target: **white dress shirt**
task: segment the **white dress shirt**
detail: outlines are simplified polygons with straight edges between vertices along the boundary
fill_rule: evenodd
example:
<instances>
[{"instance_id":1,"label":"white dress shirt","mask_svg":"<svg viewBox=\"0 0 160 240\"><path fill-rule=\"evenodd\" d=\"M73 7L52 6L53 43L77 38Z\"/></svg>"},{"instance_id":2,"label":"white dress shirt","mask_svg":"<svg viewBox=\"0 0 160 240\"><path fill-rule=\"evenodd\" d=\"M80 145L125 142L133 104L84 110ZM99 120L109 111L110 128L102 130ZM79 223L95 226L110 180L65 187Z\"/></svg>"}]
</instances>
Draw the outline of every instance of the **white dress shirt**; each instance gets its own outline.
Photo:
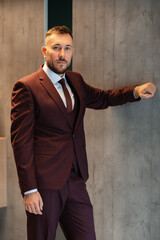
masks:
<instances>
[{"instance_id":1,"label":"white dress shirt","mask_svg":"<svg viewBox=\"0 0 160 240\"><path fill-rule=\"evenodd\" d=\"M65 106L66 107L67 107L66 105L66 101L62 86L59 82L63 77L65 80L65 84L68 90L71 97L72 103L72 110L74 106L74 96L69 85L66 80L65 73L64 74L61 78L58 74L57 74L48 68L47 64L45 63L43 67L43 69L49 78L52 82L54 86L59 94L61 98L62 99Z\"/></svg>"}]
</instances>

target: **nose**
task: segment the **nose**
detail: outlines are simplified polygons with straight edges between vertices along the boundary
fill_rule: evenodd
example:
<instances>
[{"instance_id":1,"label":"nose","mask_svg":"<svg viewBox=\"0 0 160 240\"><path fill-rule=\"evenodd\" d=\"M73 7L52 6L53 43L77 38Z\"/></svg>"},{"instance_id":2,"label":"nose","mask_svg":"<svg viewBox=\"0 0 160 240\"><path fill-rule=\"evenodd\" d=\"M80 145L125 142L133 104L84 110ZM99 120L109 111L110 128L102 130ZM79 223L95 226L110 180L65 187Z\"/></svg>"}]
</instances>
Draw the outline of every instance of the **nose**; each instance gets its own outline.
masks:
<instances>
[{"instance_id":1,"label":"nose","mask_svg":"<svg viewBox=\"0 0 160 240\"><path fill-rule=\"evenodd\" d=\"M62 47L59 53L59 56L62 60L64 58L65 54L65 52L63 48Z\"/></svg>"}]
</instances>

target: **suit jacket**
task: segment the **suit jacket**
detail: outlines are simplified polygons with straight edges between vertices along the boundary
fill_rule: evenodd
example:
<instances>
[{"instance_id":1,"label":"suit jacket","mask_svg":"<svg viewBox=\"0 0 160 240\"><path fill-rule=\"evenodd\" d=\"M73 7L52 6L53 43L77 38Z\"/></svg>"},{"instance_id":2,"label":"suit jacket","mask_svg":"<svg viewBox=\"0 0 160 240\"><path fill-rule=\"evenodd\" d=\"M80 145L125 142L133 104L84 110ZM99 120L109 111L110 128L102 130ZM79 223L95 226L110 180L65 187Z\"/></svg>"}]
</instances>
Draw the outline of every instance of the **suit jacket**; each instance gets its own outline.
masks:
<instances>
[{"instance_id":1,"label":"suit jacket","mask_svg":"<svg viewBox=\"0 0 160 240\"><path fill-rule=\"evenodd\" d=\"M12 94L12 100L11 119L12 123L11 128L11 140L15 158L19 180L19 182L22 194L26 191L36 188L41 189L60 189L66 182L70 174L72 164L74 155L75 154L77 159L81 175L85 182L88 178L88 170L85 139L83 120L86 108L100 109L104 109L108 107L136 101L133 95L133 87L128 87L112 90L105 91L91 87L85 82L80 74L70 71L66 71L66 78L77 93L80 103L78 115L74 130L68 121L66 109L59 95L54 86L43 70L42 65L38 71L19 80L14 86Z\"/></svg>"}]
</instances>

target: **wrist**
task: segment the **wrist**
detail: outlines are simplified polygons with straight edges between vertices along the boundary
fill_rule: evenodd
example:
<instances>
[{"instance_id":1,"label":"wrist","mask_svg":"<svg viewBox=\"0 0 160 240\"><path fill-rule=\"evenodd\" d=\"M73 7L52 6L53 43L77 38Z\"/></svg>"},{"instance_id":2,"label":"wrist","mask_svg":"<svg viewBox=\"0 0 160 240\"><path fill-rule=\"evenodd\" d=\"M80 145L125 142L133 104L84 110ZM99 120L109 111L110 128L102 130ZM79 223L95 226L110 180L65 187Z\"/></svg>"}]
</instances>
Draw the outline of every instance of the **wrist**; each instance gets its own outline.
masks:
<instances>
[{"instance_id":1,"label":"wrist","mask_svg":"<svg viewBox=\"0 0 160 240\"><path fill-rule=\"evenodd\" d=\"M139 94L138 93L137 88L136 86L133 90L133 94L135 98L135 99L139 98Z\"/></svg>"},{"instance_id":2,"label":"wrist","mask_svg":"<svg viewBox=\"0 0 160 240\"><path fill-rule=\"evenodd\" d=\"M30 194L38 191L38 189L34 189L24 192L24 195Z\"/></svg>"}]
</instances>

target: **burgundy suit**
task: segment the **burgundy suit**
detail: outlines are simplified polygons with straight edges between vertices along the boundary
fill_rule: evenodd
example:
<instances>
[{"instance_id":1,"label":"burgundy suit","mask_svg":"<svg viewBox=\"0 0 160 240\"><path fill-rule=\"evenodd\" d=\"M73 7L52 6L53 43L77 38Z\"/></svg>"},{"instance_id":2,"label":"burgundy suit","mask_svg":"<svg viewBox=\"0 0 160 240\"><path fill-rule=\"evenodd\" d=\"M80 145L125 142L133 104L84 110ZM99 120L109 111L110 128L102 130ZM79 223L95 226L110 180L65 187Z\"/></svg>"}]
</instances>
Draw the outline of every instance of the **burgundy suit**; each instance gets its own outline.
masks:
<instances>
[{"instance_id":1,"label":"burgundy suit","mask_svg":"<svg viewBox=\"0 0 160 240\"><path fill-rule=\"evenodd\" d=\"M92 87L85 83L81 75L71 71L66 71L66 78L72 89L77 93L78 99L78 113L74 129L68 119L66 109L58 93L52 83L43 70L41 66L40 69L36 72L19 80L14 86L12 96L12 103L11 118L12 122L11 131L11 139L18 173L20 186L22 194L26 191L36 188L43 191L50 190L58 190L63 188L70 176L73 160L75 156L79 167L80 175L85 183L88 178L88 171L83 120L86 108L99 109L104 109L110 106L114 106L136 101L133 95L133 87L129 87L113 90L103 91Z\"/></svg>"}]
</instances>

